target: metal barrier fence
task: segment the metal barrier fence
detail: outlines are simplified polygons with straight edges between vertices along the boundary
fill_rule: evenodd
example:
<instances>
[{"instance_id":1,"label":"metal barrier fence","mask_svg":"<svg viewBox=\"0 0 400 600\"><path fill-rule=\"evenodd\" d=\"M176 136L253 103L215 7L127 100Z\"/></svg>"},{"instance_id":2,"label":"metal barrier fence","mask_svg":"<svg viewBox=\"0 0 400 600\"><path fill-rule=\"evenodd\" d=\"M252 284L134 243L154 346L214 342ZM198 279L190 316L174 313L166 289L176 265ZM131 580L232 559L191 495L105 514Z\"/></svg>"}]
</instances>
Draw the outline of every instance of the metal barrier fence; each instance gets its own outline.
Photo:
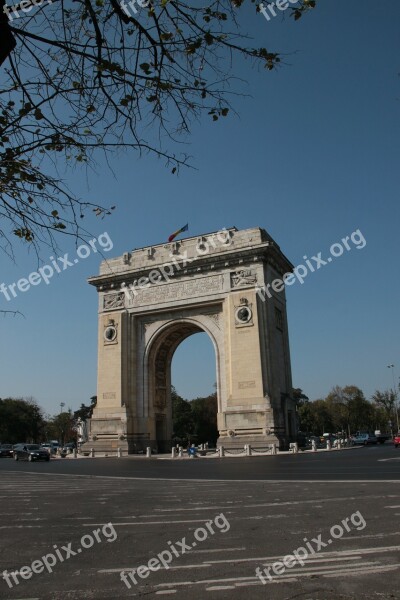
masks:
<instances>
[{"instance_id":1,"label":"metal barrier fence","mask_svg":"<svg viewBox=\"0 0 400 600\"><path fill-rule=\"evenodd\" d=\"M192 447L185 450L183 447L172 447L171 452L171 458L181 458L187 455L192 458L215 456L223 457L227 455L234 456L271 455L276 455L279 451L277 444L274 443L264 447L253 447L249 444L239 448L227 448L221 445L217 448L212 449L201 447L200 448ZM341 440L332 447L330 440L327 441L325 448L321 447L314 439L310 445L300 448L297 442L289 443L289 452L296 454L301 450L309 450L316 452L319 450L338 450L352 445ZM121 448L117 448L115 453L98 453L98 456L115 457L121 458L123 453ZM96 452L94 448L90 448L80 454L86 457L95 458ZM151 458L154 454L151 447L147 447L143 455L147 458ZM78 458L77 451L74 448L71 458Z\"/></svg>"}]
</instances>

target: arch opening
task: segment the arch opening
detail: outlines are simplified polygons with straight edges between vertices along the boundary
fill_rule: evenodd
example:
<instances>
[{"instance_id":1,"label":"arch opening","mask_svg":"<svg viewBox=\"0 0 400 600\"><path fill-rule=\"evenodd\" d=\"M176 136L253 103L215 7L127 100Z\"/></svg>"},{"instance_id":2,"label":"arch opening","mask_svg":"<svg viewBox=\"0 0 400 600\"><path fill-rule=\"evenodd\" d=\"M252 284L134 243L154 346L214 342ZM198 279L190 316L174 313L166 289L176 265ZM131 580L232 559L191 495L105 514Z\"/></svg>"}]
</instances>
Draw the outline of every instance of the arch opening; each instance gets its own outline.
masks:
<instances>
[{"instance_id":1,"label":"arch opening","mask_svg":"<svg viewBox=\"0 0 400 600\"><path fill-rule=\"evenodd\" d=\"M148 363L149 381L148 414L153 425L150 435L155 449L159 452L169 452L175 443L186 443L196 441L195 437L194 426L188 429L187 433L191 434L190 440L186 439L177 440L181 435L174 435L173 406L176 401L176 395L171 395L172 383L171 365L174 355L179 345L193 335L202 333L208 337L213 348L215 365L217 365L217 360L215 343L210 334L197 324L192 322L183 321L169 325L160 333L153 342L150 350ZM195 355L193 355L193 365L195 362ZM217 392L215 392L215 398L217 403Z\"/></svg>"},{"instance_id":2,"label":"arch opening","mask_svg":"<svg viewBox=\"0 0 400 600\"><path fill-rule=\"evenodd\" d=\"M173 445L189 446L193 443L197 445L206 444L210 447L215 447L218 436L217 418L218 404L216 385L216 358L215 351L209 336L202 331L185 340L177 347L172 359L171 370L172 392L172 399Z\"/></svg>"}]
</instances>

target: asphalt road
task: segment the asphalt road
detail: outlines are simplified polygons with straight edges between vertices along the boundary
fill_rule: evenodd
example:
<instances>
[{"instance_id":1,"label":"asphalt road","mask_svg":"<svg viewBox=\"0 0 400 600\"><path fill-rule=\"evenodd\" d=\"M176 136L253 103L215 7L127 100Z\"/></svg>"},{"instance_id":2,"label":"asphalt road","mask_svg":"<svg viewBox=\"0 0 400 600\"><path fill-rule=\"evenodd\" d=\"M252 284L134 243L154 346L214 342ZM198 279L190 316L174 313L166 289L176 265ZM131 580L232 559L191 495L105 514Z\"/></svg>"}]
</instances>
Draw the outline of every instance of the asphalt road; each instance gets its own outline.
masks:
<instances>
[{"instance_id":1,"label":"asphalt road","mask_svg":"<svg viewBox=\"0 0 400 600\"><path fill-rule=\"evenodd\" d=\"M144 457L131 456L120 459L110 458L53 460L49 463L37 463L15 462L8 459L0 459L0 474L3 469L12 470L26 470L30 472L74 474L79 475L99 475L115 477L128 477L174 479L251 480L283 480L287 481L300 480L325 481L344 480L400 480L400 449L395 449L392 443L378 446L356 447L348 450L312 453L286 454L271 456L259 456L234 458L186 459L148 459Z\"/></svg>"},{"instance_id":2,"label":"asphalt road","mask_svg":"<svg viewBox=\"0 0 400 600\"><path fill-rule=\"evenodd\" d=\"M61 460L32 464L0 459L0 573L7 572L0 580L0 600L103 600L107 599L171 596L179 600L229 599L274 600L381 600L400 598L400 452L389 446L305 455L208 460L155 460L143 458Z\"/></svg>"}]
</instances>

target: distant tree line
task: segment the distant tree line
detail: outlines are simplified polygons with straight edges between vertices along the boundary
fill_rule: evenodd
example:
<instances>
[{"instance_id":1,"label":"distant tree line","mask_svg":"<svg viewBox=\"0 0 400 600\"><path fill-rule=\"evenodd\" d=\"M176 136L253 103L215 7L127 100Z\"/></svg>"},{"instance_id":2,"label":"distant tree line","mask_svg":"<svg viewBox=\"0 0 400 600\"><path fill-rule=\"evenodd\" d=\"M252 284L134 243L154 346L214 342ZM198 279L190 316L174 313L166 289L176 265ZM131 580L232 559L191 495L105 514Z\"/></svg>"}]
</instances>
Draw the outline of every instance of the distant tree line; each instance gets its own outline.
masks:
<instances>
[{"instance_id":1,"label":"distant tree line","mask_svg":"<svg viewBox=\"0 0 400 600\"><path fill-rule=\"evenodd\" d=\"M375 392L370 400L366 399L362 390L356 386L351 385L343 387L335 386L325 398L311 401L303 394L301 389L294 390L294 396L297 400L299 423L301 431L321 435L325 433L343 432L348 435L360 431L370 431L375 430L388 431L397 429L397 414L396 397L393 391Z\"/></svg>"},{"instance_id":2,"label":"distant tree line","mask_svg":"<svg viewBox=\"0 0 400 600\"><path fill-rule=\"evenodd\" d=\"M80 409L74 412L70 409L54 416L46 415L41 408L33 398L12 398L0 399L0 442L13 444L23 442L38 443L57 439L61 445L76 440L77 435L75 426L78 418L85 420L91 417L93 409L96 403L96 397L92 396L90 407L82 404Z\"/></svg>"},{"instance_id":3,"label":"distant tree line","mask_svg":"<svg viewBox=\"0 0 400 600\"><path fill-rule=\"evenodd\" d=\"M343 432L348 435L357 431L369 431L378 429L384 432L397 429L397 408L396 397L393 391L376 391L370 400L366 399L361 389L353 385L343 387L335 386L326 398L310 401L300 388L293 389L293 395L297 403L299 427L303 433L317 434ZM32 442L37 443L56 439L62 444L76 440L76 424L78 419L85 421L91 418L98 397L93 396L89 405L82 404L79 410L74 412L70 409L55 416L46 415L33 398L10 398L0 399L0 443ZM190 401L183 399L172 386L171 392L173 424L173 443L182 445L207 443L211 446L215 445L219 435L217 425L217 393L215 392L206 397L199 397Z\"/></svg>"}]
</instances>

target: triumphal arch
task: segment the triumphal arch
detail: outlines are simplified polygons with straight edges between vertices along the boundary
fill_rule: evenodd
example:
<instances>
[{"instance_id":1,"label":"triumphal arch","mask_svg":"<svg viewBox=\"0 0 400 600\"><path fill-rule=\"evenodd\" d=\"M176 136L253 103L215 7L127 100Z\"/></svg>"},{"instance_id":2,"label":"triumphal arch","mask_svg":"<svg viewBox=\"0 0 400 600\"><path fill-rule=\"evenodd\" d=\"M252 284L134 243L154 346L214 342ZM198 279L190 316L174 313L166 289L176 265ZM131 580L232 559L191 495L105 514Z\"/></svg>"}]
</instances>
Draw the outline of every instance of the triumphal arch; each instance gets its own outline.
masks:
<instances>
[{"instance_id":1,"label":"triumphal arch","mask_svg":"<svg viewBox=\"0 0 400 600\"><path fill-rule=\"evenodd\" d=\"M102 262L99 275L88 280L98 291L99 305L97 405L90 423L89 446L102 451L112 451L119 447L132 453L139 452L149 446L158 451L170 451L173 432L171 397L171 361L177 347L186 338L198 332L205 332L211 339L215 352L218 410L219 446L240 447L247 443L255 447L265 447L268 443L277 442L283 447L296 436L295 402L292 398L292 388L284 278L294 268L266 231L260 228L241 230L232 228L133 250L117 258ZM203 365L193 356L192 369L201 371Z\"/></svg>"}]
</instances>

